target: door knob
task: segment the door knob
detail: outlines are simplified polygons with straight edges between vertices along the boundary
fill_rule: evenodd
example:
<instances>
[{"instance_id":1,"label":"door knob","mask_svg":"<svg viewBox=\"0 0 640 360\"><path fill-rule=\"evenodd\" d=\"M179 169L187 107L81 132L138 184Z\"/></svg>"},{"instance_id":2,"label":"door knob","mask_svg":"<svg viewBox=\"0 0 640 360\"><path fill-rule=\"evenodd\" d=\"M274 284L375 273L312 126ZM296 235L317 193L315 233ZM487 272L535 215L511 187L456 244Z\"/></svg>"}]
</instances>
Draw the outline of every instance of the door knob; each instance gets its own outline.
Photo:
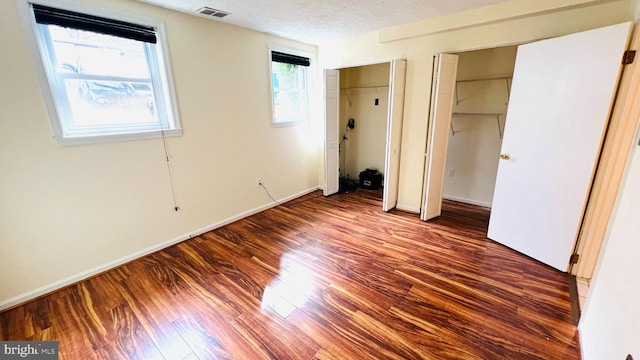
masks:
<instances>
[{"instance_id":1,"label":"door knob","mask_svg":"<svg viewBox=\"0 0 640 360\"><path fill-rule=\"evenodd\" d=\"M500 154L500 158L504 160L509 160L510 158L510 154L508 153L502 153L504 154Z\"/></svg>"}]
</instances>

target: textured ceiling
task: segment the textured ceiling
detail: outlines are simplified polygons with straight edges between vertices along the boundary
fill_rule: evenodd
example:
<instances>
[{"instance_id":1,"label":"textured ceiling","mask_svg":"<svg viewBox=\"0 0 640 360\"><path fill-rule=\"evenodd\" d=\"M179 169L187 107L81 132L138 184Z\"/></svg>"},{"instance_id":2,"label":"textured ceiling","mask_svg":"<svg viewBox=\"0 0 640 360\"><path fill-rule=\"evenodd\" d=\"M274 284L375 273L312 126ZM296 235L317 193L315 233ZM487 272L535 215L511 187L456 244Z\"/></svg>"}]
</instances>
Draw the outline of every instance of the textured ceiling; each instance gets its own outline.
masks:
<instances>
[{"instance_id":1,"label":"textured ceiling","mask_svg":"<svg viewBox=\"0 0 640 360\"><path fill-rule=\"evenodd\" d=\"M321 1L307 0L137 0L197 15L195 11L204 6L232 13L223 19L207 17L213 21L219 21L313 44L319 44L328 40L344 39L389 27L427 19L509 1L510 0L325 0Z\"/></svg>"}]
</instances>

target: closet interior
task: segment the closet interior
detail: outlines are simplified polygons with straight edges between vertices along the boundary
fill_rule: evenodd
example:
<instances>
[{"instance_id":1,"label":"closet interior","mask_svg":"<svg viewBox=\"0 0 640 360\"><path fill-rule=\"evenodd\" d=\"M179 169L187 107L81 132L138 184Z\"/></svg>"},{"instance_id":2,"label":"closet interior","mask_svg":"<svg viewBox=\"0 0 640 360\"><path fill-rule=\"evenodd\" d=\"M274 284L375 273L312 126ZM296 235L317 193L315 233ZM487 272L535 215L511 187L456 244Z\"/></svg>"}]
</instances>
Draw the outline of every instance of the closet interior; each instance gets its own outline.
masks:
<instances>
[{"instance_id":1,"label":"closet interior","mask_svg":"<svg viewBox=\"0 0 640 360\"><path fill-rule=\"evenodd\" d=\"M447 154L443 198L482 206L491 207L505 125L511 84L515 62L517 46L511 46L459 53L458 65Z\"/></svg>"},{"instance_id":2,"label":"closet interior","mask_svg":"<svg viewBox=\"0 0 640 360\"><path fill-rule=\"evenodd\" d=\"M368 169L376 170L384 177L385 161L385 153L389 100L389 90L390 68L389 63L378 64L340 69L340 115L339 128L341 132L339 149L340 173L341 183L345 181L358 183L360 173Z\"/></svg>"}]
</instances>

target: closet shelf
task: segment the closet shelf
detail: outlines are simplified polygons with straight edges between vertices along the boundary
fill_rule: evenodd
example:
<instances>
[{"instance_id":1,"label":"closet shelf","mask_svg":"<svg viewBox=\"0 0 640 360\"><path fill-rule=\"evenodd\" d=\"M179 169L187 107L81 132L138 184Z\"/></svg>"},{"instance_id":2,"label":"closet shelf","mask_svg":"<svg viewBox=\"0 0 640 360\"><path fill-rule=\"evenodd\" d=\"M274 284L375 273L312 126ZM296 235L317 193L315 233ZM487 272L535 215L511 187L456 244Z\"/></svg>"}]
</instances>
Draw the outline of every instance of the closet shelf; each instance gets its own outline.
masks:
<instances>
[{"instance_id":1,"label":"closet shelf","mask_svg":"<svg viewBox=\"0 0 640 360\"><path fill-rule=\"evenodd\" d=\"M481 113L459 112L453 112L451 117L495 117L497 124L499 136L501 139L503 136L503 131L500 122L500 117L504 115L501 113ZM450 124L451 132L452 136L455 136L455 133L460 132L454 130L453 123L453 119Z\"/></svg>"},{"instance_id":2,"label":"closet shelf","mask_svg":"<svg viewBox=\"0 0 640 360\"><path fill-rule=\"evenodd\" d=\"M370 89L387 88L390 86L388 85L380 85L378 86L371 86L351 87L341 88L339 89L344 90L346 97L350 107L352 104L352 102L349 94L349 90L361 90Z\"/></svg>"},{"instance_id":3,"label":"closet shelf","mask_svg":"<svg viewBox=\"0 0 640 360\"><path fill-rule=\"evenodd\" d=\"M506 86L506 101L505 105L508 105L510 95L510 91L512 76L507 76L505 77L496 77L475 79L465 80L456 80L455 87L455 102L457 106L460 102L459 93L459 84L464 83L478 82L485 81L504 81ZM484 113L462 112L453 112L453 117L495 117L498 129L499 138L503 138L503 130L500 123L500 116L505 115L501 113ZM452 136L454 136L456 132L453 126L453 121L451 121L450 127Z\"/></svg>"},{"instance_id":4,"label":"closet shelf","mask_svg":"<svg viewBox=\"0 0 640 360\"><path fill-rule=\"evenodd\" d=\"M455 89L455 94L456 106L460 103L458 91L458 84L463 83L478 82L485 81L489 81L504 80L505 82L506 87L507 91L507 103L509 102L511 82L512 78L511 76L506 76L508 77L499 77L485 78L466 80L456 80Z\"/></svg>"}]
</instances>

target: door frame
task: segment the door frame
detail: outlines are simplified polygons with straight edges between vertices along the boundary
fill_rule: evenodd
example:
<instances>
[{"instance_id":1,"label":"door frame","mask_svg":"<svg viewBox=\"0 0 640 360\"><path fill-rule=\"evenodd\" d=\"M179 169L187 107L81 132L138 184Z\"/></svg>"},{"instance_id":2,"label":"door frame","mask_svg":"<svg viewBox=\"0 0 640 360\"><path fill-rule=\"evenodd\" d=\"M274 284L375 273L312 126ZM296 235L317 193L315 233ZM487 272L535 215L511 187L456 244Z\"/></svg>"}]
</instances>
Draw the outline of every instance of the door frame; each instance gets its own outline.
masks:
<instances>
[{"instance_id":1,"label":"door frame","mask_svg":"<svg viewBox=\"0 0 640 360\"><path fill-rule=\"evenodd\" d=\"M635 133L628 129L636 129L640 121L640 61L636 59L633 63L624 65L612 106L608 127L603 143L590 194L588 198L581 228L574 249L574 254L579 255L578 262L570 267L569 272L578 277L589 279L593 277L595 269L613 211L631 149L635 146ZM631 32L632 36L628 49L640 50L640 26L635 23Z\"/></svg>"}]
</instances>

